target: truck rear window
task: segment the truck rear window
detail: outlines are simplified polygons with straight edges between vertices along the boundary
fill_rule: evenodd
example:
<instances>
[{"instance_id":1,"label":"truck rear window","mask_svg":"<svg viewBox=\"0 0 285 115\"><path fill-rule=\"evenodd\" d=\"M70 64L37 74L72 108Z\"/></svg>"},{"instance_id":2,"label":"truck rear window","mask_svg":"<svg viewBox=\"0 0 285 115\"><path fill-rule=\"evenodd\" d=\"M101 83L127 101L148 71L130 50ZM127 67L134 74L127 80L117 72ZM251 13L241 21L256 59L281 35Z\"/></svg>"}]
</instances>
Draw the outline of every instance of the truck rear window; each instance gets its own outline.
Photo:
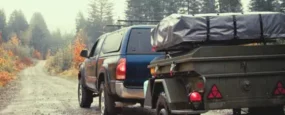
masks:
<instances>
[{"instance_id":1,"label":"truck rear window","mask_svg":"<svg viewBox=\"0 0 285 115\"><path fill-rule=\"evenodd\" d=\"M150 42L151 38L151 29L147 29L148 28L144 29L132 29L131 31L129 40L127 48L127 53L144 54L150 54L148 53L154 54L152 53L156 53L158 52L154 52L152 51L151 40Z\"/></svg>"}]
</instances>

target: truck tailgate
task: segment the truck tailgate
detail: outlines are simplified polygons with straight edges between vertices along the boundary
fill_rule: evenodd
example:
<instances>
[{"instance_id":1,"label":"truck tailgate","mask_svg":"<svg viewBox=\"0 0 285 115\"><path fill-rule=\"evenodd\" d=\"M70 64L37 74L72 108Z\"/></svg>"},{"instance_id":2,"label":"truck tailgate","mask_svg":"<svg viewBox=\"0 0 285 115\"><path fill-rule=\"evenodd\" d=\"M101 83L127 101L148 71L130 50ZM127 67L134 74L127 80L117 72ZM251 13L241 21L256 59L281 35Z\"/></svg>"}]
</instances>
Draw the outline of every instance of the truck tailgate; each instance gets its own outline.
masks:
<instances>
[{"instance_id":1,"label":"truck tailgate","mask_svg":"<svg viewBox=\"0 0 285 115\"><path fill-rule=\"evenodd\" d=\"M124 82L124 84L125 86L142 88L143 86L144 81L151 77L150 70L146 67L150 64L149 63L156 57L161 55L152 54L152 55L143 54L145 55L127 55L126 57L127 63L126 67L127 66L126 78Z\"/></svg>"}]
</instances>

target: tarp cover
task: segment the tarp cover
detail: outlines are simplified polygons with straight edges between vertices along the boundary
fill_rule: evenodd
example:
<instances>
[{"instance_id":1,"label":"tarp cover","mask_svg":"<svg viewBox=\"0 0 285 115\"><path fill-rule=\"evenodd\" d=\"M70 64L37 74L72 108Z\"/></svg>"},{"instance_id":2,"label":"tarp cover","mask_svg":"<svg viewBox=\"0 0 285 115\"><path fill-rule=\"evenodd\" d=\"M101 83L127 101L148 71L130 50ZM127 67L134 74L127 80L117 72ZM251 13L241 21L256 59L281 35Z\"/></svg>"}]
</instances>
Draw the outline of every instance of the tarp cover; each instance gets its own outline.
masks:
<instances>
[{"instance_id":1,"label":"tarp cover","mask_svg":"<svg viewBox=\"0 0 285 115\"><path fill-rule=\"evenodd\" d=\"M151 43L153 47L156 51L163 51L178 50L195 47L196 44L201 44L206 43L228 41L246 41L263 40L278 38L285 38L285 16L283 13L271 12L252 12L250 13L234 13L212 14L207 14L189 15L173 14L161 20L159 24L152 30L152 36Z\"/></svg>"}]
</instances>

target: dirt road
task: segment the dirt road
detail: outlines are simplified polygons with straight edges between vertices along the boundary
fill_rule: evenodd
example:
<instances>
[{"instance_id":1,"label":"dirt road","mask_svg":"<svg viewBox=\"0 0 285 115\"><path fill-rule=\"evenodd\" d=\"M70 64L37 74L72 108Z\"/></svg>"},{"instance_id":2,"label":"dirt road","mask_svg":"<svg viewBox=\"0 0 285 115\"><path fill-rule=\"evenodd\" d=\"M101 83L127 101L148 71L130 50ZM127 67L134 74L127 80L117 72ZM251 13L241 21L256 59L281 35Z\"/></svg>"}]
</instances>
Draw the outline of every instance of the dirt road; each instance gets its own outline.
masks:
<instances>
[{"instance_id":1,"label":"dirt road","mask_svg":"<svg viewBox=\"0 0 285 115\"><path fill-rule=\"evenodd\" d=\"M17 84L19 88L13 88L7 89L11 91L1 92L2 93L8 93L6 94L0 94L1 98L0 99L0 103L6 103L6 105L0 106L0 115L92 115L100 115L97 106L97 98L94 99L94 103L90 109L83 109L78 106L77 93L77 80L68 80L60 77L52 76L47 75L44 70L44 66L45 62L41 60L36 66L32 67L26 69L20 73L19 78L15 85ZM123 114L126 115L126 114L130 115L137 114L139 110L142 115L143 115L142 111L138 108L125 109ZM217 115L222 114L215 112L209 112L204 115Z\"/></svg>"}]
</instances>

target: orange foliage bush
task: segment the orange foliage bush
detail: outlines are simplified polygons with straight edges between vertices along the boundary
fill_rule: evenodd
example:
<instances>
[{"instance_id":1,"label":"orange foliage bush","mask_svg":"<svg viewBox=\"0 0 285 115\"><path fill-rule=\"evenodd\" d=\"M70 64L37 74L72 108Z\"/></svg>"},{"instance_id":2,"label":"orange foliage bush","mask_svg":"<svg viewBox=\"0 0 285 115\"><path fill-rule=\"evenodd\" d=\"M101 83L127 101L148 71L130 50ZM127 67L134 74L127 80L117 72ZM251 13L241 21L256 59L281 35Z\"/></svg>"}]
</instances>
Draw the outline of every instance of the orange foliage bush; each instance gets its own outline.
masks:
<instances>
[{"instance_id":1,"label":"orange foliage bush","mask_svg":"<svg viewBox=\"0 0 285 115\"><path fill-rule=\"evenodd\" d=\"M20 44L20 40L18 38L16 34L15 34L11 37L10 41L12 44L18 46Z\"/></svg>"},{"instance_id":2,"label":"orange foliage bush","mask_svg":"<svg viewBox=\"0 0 285 115\"><path fill-rule=\"evenodd\" d=\"M41 59L41 53L39 51L35 50L33 53L33 57L37 59Z\"/></svg>"},{"instance_id":3,"label":"orange foliage bush","mask_svg":"<svg viewBox=\"0 0 285 115\"><path fill-rule=\"evenodd\" d=\"M0 86L3 86L4 85L8 82L14 79L12 76L11 78L12 74L11 73L5 72L0 72Z\"/></svg>"},{"instance_id":4,"label":"orange foliage bush","mask_svg":"<svg viewBox=\"0 0 285 115\"><path fill-rule=\"evenodd\" d=\"M79 64L84 61L84 58L80 56L81 51L84 49L85 49L86 45L79 39L81 38L76 38L74 45L74 51L73 49L74 56L73 60L74 60L75 65L73 66L78 67Z\"/></svg>"},{"instance_id":5,"label":"orange foliage bush","mask_svg":"<svg viewBox=\"0 0 285 115\"><path fill-rule=\"evenodd\" d=\"M28 57L29 56L21 55L22 54L23 54L21 50L18 50L21 48L18 48L20 44L20 40L18 39L16 35L13 35L9 41L7 42L9 43L2 43L2 45L0 47L0 86L2 86L6 84L10 81L14 79L17 73L18 72L23 69L27 66L29 66L33 63L32 62ZM11 47L12 46L17 46L15 47ZM9 46L9 47L5 47L5 46Z\"/></svg>"}]
</instances>

